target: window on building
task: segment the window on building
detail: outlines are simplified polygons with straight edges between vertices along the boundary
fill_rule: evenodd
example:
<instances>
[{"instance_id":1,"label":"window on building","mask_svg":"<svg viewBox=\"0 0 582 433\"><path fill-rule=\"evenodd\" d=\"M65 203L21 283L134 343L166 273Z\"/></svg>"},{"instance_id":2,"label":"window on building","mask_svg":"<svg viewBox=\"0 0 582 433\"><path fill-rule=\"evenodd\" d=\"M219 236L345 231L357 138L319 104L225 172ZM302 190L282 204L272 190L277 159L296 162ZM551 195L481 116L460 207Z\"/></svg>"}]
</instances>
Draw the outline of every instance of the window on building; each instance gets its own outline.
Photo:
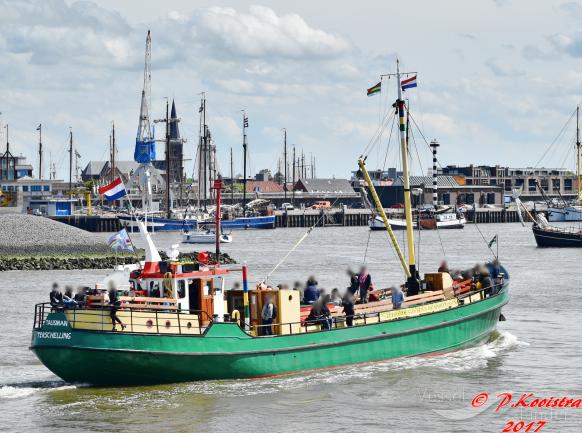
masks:
<instances>
[{"instance_id":1,"label":"window on building","mask_svg":"<svg viewBox=\"0 0 582 433\"><path fill-rule=\"evenodd\" d=\"M41 185L32 185L31 187L31 191L36 192L40 192L42 190Z\"/></svg>"},{"instance_id":2,"label":"window on building","mask_svg":"<svg viewBox=\"0 0 582 433\"><path fill-rule=\"evenodd\" d=\"M469 193L465 194L465 203L470 205L475 203L474 193Z\"/></svg>"},{"instance_id":3,"label":"window on building","mask_svg":"<svg viewBox=\"0 0 582 433\"><path fill-rule=\"evenodd\" d=\"M492 205L496 204L495 195L495 193L487 193L487 204L491 204Z\"/></svg>"},{"instance_id":4,"label":"window on building","mask_svg":"<svg viewBox=\"0 0 582 433\"><path fill-rule=\"evenodd\" d=\"M505 182L505 191L511 191L512 189L511 179L506 179Z\"/></svg>"},{"instance_id":5,"label":"window on building","mask_svg":"<svg viewBox=\"0 0 582 433\"><path fill-rule=\"evenodd\" d=\"M549 189L549 182L548 178L542 178L540 182L542 189L547 192Z\"/></svg>"},{"instance_id":6,"label":"window on building","mask_svg":"<svg viewBox=\"0 0 582 433\"><path fill-rule=\"evenodd\" d=\"M567 191L572 191L573 184L572 179L564 179L564 190Z\"/></svg>"},{"instance_id":7,"label":"window on building","mask_svg":"<svg viewBox=\"0 0 582 433\"><path fill-rule=\"evenodd\" d=\"M536 180L534 179L529 179L528 182L528 191L531 192L535 192L536 190Z\"/></svg>"},{"instance_id":8,"label":"window on building","mask_svg":"<svg viewBox=\"0 0 582 433\"><path fill-rule=\"evenodd\" d=\"M43 187L43 191L47 192L50 191L50 186L48 185L44 185Z\"/></svg>"},{"instance_id":9,"label":"window on building","mask_svg":"<svg viewBox=\"0 0 582 433\"><path fill-rule=\"evenodd\" d=\"M25 192L28 192L29 188L27 185L23 185L22 189L24 193Z\"/></svg>"},{"instance_id":10,"label":"window on building","mask_svg":"<svg viewBox=\"0 0 582 433\"><path fill-rule=\"evenodd\" d=\"M441 199L444 205L449 205L451 204L450 199L450 193L444 193L441 195Z\"/></svg>"},{"instance_id":11,"label":"window on building","mask_svg":"<svg viewBox=\"0 0 582 433\"><path fill-rule=\"evenodd\" d=\"M522 178L516 178L515 181L515 187L518 188L524 185L524 179Z\"/></svg>"},{"instance_id":12,"label":"window on building","mask_svg":"<svg viewBox=\"0 0 582 433\"><path fill-rule=\"evenodd\" d=\"M561 190L561 182L559 178L557 179L552 179L552 191L556 192Z\"/></svg>"}]
</instances>

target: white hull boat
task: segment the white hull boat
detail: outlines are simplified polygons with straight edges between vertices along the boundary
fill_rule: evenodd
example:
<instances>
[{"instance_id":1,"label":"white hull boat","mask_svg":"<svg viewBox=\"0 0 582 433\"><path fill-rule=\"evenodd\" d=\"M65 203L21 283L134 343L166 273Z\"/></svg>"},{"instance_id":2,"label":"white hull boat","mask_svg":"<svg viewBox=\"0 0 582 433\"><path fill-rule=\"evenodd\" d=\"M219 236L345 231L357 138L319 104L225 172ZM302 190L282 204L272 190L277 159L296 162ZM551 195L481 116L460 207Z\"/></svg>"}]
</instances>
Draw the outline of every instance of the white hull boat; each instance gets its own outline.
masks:
<instances>
[{"instance_id":1,"label":"white hull boat","mask_svg":"<svg viewBox=\"0 0 582 433\"><path fill-rule=\"evenodd\" d=\"M208 244L214 244L216 241L216 235L214 230L195 230L193 231L187 231L183 232L183 237L182 242L185 243ZM220 234L220 243L232 243L232 234Z\"/></svg>"}]
</instances>

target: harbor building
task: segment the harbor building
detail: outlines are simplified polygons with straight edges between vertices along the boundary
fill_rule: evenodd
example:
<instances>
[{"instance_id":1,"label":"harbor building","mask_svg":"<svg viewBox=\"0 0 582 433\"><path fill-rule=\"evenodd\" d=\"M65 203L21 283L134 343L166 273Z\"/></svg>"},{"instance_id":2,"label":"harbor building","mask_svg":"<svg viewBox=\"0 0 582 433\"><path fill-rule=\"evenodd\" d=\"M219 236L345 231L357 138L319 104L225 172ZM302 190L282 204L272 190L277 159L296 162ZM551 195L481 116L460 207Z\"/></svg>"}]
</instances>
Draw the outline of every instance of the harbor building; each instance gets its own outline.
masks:
<instances>
[{"instance_id":1,"label":"harbor building","mask_svg":"<svg viewBox=\"0 0 582 433\"><path fill-rule=\"evenodd\" d=\"M573 171L562 168L534 168L530 167L520 168L505 167L498 165L493 166L483 165L475 165L463 166L449 165L439 170L439 174L453 176L458 183L469 186L495 186L502 187L507 201L513 189L522 188L522 197L534 200L541 199L542 196L537 186L538 181L545 194L551 196L562 196L566 198L575 198L577 191L577 177Z\"/></svg>"}]
</instances>

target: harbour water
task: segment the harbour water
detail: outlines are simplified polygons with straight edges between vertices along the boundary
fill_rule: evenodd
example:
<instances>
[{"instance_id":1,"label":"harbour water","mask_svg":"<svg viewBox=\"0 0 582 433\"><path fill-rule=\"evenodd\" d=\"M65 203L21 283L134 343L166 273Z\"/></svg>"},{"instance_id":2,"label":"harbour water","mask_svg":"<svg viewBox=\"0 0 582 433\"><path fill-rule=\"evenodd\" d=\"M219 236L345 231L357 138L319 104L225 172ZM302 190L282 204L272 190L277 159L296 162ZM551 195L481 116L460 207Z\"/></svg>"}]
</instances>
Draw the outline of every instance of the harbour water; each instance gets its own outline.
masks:
<instances>
[{"instance_id":1,"label":"harbour water","mask_svg":"<svg viewBox=\"0 0 582 433\"><path fill-rule=\"evenodd\" d=\"M543 409L507 408L495 412L500 392L511 392L515 401L524 393L533 393L539 397L582 397L580 314L582 310L582 285L579 272L582 252L576 249L561 250L536 248L532 233L518 224L483 224L459 230L420 233L418 253L421 271L435 270L444 255L452 268L466 268L492 256L485 242L498 233L500 259L510 272L512 300L503 312L508 321L499 323L499 331L488 344L450 354L348 366L281 377L236 381L221 381L132 388L96 388L67 385L42 366L28 349L35 302L47 302L50 283L91 285L105 277L106 271L77 271L5 272L0 274L0 388L0 432L256 432L432 432L501 431L508 421L547 421L541 432L579 432L582 425L582 409ZM323 288L346 287L346 267L358 268L364 259L377 286L386 287L402 281L402 273L385 233L371 232L365 227L316 229L273 275L273 283L292 283L314 274ZM234 243L222 246L224 251L249 265L251 282L262 279L306 231L300 228L259 231L236 231ZM163 233L154 238L161 250L179 242L179 234ZM489 402L475 409L471 400L480 393L489 393Z\"/></svg>"}]
</instances>

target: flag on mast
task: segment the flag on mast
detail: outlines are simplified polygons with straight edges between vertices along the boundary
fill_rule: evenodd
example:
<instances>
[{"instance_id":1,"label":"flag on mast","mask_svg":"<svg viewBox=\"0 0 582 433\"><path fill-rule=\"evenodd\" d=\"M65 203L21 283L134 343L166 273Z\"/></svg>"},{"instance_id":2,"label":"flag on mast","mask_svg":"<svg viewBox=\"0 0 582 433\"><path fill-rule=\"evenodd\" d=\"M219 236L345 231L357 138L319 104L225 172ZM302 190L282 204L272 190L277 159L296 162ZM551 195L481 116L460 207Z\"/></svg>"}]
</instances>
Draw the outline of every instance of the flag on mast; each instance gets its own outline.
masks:
<instances>
[{"instance_id":1,"label":"flag on mast","mask_svg":"<svg viewBox=\"0 0 582 433\"><path fill-rule=\"evenodd\" d=\"M367 96L369 97L381 92L381 82L380 82L375 85L367 89Z\"/></svg>"},{"instance_id":2,"label":"flag on mast","mask_svg":"<svg viewBox=\"0 0 582 433\"><path fill-rule=\"evenodd\" d=\"M405 91L407 89L417 87L417 80L416 82L417 77L416 75L412 77L401 81L401 86L403 91Z\"/></svg>"},{"instance_id":3,"label":"flag on mast","mask_svg":"<svg viewBox=\"0 0 582 433\"><path fill-rule=\"evenodd\" d=\"M108 240L109 247L115 251L128 251L132 252L134 251L132 243L127 232L125 228L124 228L110 237Z\"/></svg>"},{"instance_id":4,"label":"flag on mast","mask_svg":"<svg viewBox=\"0 0 582 433\"><path fill-rule=\"evenodd\" d=\"M102 195L109 201L116 200L126 195L127 192L121 178L119 177L107 185L99 188L98 192Z\"/></svg>"}]
</instances>

